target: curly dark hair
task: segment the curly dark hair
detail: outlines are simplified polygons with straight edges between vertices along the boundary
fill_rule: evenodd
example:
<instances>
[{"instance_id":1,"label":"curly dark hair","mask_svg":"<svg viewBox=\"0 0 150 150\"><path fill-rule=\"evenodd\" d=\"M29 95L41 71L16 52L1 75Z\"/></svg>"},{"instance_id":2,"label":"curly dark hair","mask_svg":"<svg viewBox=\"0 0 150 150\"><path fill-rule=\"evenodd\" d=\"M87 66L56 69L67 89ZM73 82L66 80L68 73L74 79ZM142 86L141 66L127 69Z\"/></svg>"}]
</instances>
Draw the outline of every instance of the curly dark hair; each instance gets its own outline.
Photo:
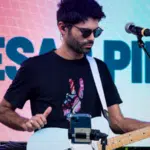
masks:
<instances>
[{"instance_id":1,"label":"curly dark hair","mask_svg":"<svg viewBox=\"0 0 150 150\"><path fill-rule=\"evenodd\" d=\"M102 10L102 6L101 6L94 0L61 0L61 1L58 5L59 8L57 12L57 23L59 23L61 21L65 23L65 24L69 23L70 24L76 24L81 22L85 22L88 18L91 18L96 19L100 21L101 19L106 17L103 11Z\"/></svg>"}]
</instances>

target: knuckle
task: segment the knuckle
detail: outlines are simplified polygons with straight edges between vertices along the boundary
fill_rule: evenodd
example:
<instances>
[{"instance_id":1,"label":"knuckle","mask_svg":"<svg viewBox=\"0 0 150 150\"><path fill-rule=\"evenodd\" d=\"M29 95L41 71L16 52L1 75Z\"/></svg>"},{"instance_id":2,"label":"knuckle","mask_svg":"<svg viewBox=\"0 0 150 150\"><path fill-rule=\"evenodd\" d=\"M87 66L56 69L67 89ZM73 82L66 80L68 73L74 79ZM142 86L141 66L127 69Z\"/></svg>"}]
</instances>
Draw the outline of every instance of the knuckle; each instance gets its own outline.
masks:
<instances>
[{"instance_id":1,"label":"knuckle","mask_svg":"<svg viewBox=\"0 0 150 150\"><path fill-rule=\"evenodd\" d=\"M32 128L32 125L29 123L26 124L27 128Z\"/></svg>"},{"instance_id":2,"label":"knuckle","mask_svg":"<svg viewBox=\"0 0 150 150\"><path fill-rule=\"evenodd\" d=\"M41 114L36 114L35 116L39 117L40 115Z\"/></svg>"},{"instance_id":3,"label":"knuckle","mask_svg":"<svg viewBox=\"0 0 150 150\"><path fill-rule=\"evenodd\" d=\"M42 116L42 120L45 121L47 120L45 116Z\"/></svg>"},{"instance_id":4,"label":"knuckle","mask_svg":"<svg viewBox=\"0 0 150 150\"><path fill-rule=\"evenodd\" d=\"M34 125L36 128L40 128L40 124L39 126L38 122L35 122Z\"/></svg>"},{"instance_id":5,"label":"knuckle","mask_svg":"<svg viewBox=\"0 0 150 150\"><path fill-rule=\"evenodd\" d=\"M39 114L40 118L41 117L45 116L43 114Z\"/></svg>"}]
</instances>

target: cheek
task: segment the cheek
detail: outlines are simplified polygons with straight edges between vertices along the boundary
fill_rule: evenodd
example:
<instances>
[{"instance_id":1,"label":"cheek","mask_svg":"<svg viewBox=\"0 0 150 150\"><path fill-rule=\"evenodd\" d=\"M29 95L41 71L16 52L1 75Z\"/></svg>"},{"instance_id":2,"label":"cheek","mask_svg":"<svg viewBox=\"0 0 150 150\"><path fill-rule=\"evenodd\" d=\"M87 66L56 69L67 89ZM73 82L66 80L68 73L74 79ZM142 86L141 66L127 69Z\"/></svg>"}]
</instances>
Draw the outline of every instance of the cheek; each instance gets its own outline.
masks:
<instances>
[{"instance_id":1,"label":"cheek","mask_svg":"<svg viewBox=\"0 0 150 150\"><path fill-rule=\"evenodd\" d=\"M68 40L69 40L79 43L81 42L81 37L76 34L72 34L68 36Z\"/></svg>"},{"instance_id":2,"label":"cheek","mask_svg":"<svg viewBox=\"0 0 150 150\"><path fill-rule=\"evenodd\" d=\"M72 30L72 33L71 33L74 38L80 40L84 41L83 40L82 33L80 32L78 32L74 30Z\"/></svg>"},{"instance_id":3,"label":"cheek","mask_svg":"<svg viewBox=\"0 0 150 150\"><path fill-rule=\"evenodd\" d=\"M82 42L83 44L85 39L78 33L74 31L73 31L69 33L68 33L67 37L66 37L68 41L71 41L77 44L83 45L82 44Z\"/></svg>"},{"instance_id":4,"label":"cheek","mask_svg":"<svg viewBox=\"0 0 150 150\"><path fill-rule=\"evenodd\" d=\"M81 36L78 35L75 37L74 38L77 42L81 44L85 42L85 39Z\"/></svg>"}]
</instances>

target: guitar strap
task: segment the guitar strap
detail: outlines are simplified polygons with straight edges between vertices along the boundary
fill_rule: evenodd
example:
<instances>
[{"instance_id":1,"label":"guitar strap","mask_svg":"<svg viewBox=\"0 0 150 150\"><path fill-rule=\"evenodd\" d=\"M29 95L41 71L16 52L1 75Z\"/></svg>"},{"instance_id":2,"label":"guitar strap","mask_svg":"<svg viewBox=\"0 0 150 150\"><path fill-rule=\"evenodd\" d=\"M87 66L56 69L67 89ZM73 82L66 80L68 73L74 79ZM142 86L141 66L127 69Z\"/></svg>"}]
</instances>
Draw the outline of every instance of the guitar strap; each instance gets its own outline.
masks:
<instances>
[{"instance_id":1,"label":"guitar strap","mask_svg":"<svg viewBox=\"0 0 150 150\"><path fill-rule=\"evenodd\" d=\"M94 58L89 56L86 56L87 59L89 63L92 73L96 87L99 97L102 107L102 112L103 116L107 119L108 123L110 123L108 113L107 104L106 106L106 101L103 88L101 79L100 78L100 72L99 72L97 64Z\"/></svg>"}]
</instances>

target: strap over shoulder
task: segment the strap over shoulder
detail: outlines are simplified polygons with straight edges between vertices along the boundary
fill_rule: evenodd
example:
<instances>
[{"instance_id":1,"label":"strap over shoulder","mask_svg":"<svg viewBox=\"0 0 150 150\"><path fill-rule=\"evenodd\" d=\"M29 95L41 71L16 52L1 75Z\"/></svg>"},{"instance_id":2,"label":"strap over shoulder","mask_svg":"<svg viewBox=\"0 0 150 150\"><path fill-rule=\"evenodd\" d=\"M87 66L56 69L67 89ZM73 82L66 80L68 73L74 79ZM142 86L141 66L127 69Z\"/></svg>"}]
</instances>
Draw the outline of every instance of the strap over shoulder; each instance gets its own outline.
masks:
<instances>
[{"instance_id":1,"label":"strap over shoulder","mask_svg":"<svg viewBox=\"0 0 150 150\"><path fill-rule=\"evenodd\" d=\"M93 57L87 56L86 57L89 63L92 73L94 80L97 90L100 100L100 101L102 105L102 109L103 109L102 111L103 115L108 121L109 123L108 112L108 108L107 108L105 96L102 83L100 76L100 71L99 73L98 67L96 61Z\"/></svg>"}]
</instances>

